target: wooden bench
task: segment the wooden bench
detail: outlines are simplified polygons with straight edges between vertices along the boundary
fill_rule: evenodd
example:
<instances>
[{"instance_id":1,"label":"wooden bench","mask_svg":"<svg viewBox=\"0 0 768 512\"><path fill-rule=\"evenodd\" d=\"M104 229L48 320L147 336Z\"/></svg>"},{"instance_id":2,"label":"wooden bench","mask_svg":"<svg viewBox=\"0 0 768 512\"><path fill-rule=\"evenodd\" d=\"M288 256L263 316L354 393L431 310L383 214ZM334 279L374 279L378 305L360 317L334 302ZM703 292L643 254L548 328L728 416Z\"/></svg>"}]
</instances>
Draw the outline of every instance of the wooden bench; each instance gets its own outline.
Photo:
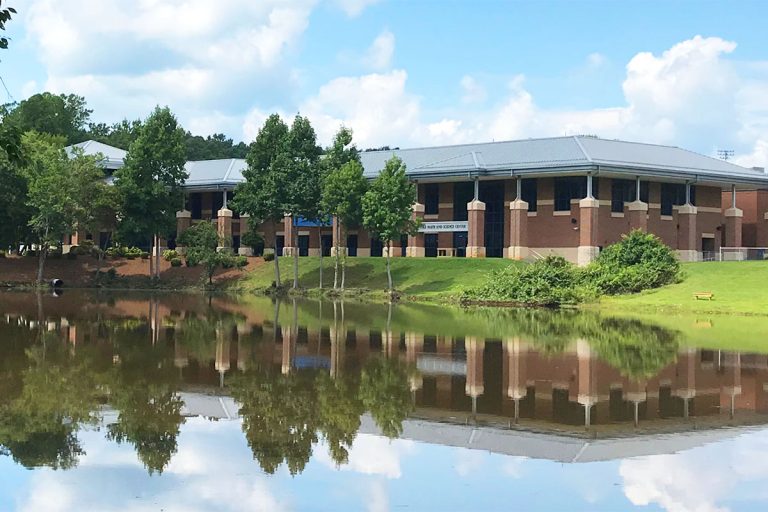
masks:
<instances>
[{"instance_id":1,"label":"wooden bench","mask_svg":"<svg viewBox=\"0 0 768 512\"><path fill-rule=\"evenodd\" d=\"M701 300L705 299L711 301L715 295L711 292L694 292L693 297L697 300Z\"/></svg>"}]
</instances>

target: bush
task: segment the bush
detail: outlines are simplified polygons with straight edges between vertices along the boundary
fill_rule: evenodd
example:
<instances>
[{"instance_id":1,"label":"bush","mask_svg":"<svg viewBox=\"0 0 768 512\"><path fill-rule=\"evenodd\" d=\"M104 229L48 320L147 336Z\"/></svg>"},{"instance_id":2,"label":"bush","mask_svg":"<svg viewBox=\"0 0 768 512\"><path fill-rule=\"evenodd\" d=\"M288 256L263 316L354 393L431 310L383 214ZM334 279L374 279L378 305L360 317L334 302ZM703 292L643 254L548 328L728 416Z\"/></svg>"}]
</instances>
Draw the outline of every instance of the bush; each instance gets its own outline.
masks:
<instances>
[{"instance_id":1,"label":"bush","mask_svg":"<svg viewBox=\"0 0 768 512\"><path fill-rule=\"evenodd\" d=\"M86 255L91 253L94 247L94 243L93 240L85 240L80 243L80 245L78 249L78 255Z\"/></svg>"},{"instance_id":2,"label":"bush","mask_svg":"<svg viewBox=\"0 0 768 512\"><path fill-rule=\"evenodd\" d=\"M251 229L241 236L240 244L244 246L248 247L256 251L258 247L263 247L264 239L262 235L256 231Z\"/></svg>"},{"instance_id":3,"label":"bush","mask_svg":"<svg viewBox=\"0 0 768 512\"><path fill-rule=\"evenodd\" d=\"M623 236L621 241L604 249L595 262L586 268L583 274L585 281L596 287L600 293L612 295L626 293L633 293L658 287L678 281L680 276L680 263L673 251L654 235L635 230Z\"/></svg>"},{"instance_id":4,"label":"bush","mask_svg":"<svg viewBox=\"0 0 768 512\"><path fill-rule=\"evenodd\" d=\"M140 256L142 260L147 260L149 259L150 253L147 251L142 251Z\"/></svg>"},{"instance_id":5,"label":"bush","mask_svg":"<svg viewBox=\"0 0 768 512\"><path fill-rule=\"evenodd\" d=\"M180 258L180 257L179 253L175 250L167 249L162 252L162 256L165 261L173 261L171 260L176 259Z\"/></svg>"},{"instance_id":6,"label":"bush","mask_svg":"<svg viewBox=\"0 0 768 512\"><path fill-rule=\"evenodd\" d=\"M248 259L246 256L240 255L235 258L235 266L238 268L243 268L248 265Z\"/></svg>"},{"instance_id":7,"label":"bush","mask_svg":"<svg viewBox=\"0 0 768 512\"><path fill-rule=\"evenodd\" d=\"M76 251L71 251L66 254L66 259L69 260L76 260L78 256L78 252Z\"/></svg>"},{"instance_id":8,"label":"bush","mask_svg":"<svg viewBox=\"0 0 768 512\"><path fill-rule=\"evenodd\" d=\"M117 272L115 268L109 268L106 273L110 279L112 279L116 278L117 274Z\"/></svg>"},{"instance_id":9,"label":"bush","mask_svg":"<svg viewBox=\"0 0 768 512\"><path fill-rule=\"evenodd\" d=\"M265 253L263 256L264 261L269 262L274 260L275 259L275 255L274 252L269 252L271 253Z\"/></svg>"},{"instance_id":10,"label":"bush","mask_svg":"<svg viewBox=\"0 0 768 512\"><path fill-rule=\"evenodd\" d=\"M2 250L0 250L0 259L2 259L6 258L6 251Z\"/></svg>"},{"instance_id":11,"label":"bush","mask_svg":"<svg viewBox=\"0 0 768 512\"><path fill-rule=\"evenodd\" d=\"M177 257L176 257L170 260L171 267L180 267L182 266L182 262L181 258Z\"/></svg>"},{"instance_id":12,"label":"bush","mask_svg":"<svg viewBox=\"0 0 768 512\"><path fill-rule=\"evenodd\" d=\"M513 265L492 273L485 284L479 287L465 291L462 295L462 301L505 302L536 306L557 306L578 303L591 294L588 288L581 285L581 271L560 256L550 256L529 265Z\"/></svg>"}]
</instances>

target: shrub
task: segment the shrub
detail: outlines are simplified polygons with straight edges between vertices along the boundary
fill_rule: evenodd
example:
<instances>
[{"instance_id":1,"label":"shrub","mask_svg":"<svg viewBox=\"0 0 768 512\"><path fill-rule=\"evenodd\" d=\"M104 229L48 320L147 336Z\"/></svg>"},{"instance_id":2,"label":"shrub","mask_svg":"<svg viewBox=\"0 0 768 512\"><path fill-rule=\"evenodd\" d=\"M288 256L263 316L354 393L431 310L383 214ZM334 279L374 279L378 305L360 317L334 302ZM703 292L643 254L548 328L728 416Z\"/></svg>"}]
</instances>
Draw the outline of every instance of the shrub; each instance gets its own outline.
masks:
<instances>
[{"instance_id":1,"label":"shrub","mask_svg":"<svg viewBox=\"0 0 768 512\"><path fill-rule=\"evenodd\" d=\"M149 259L150 253L147 251L142 251L140 256L142 260L146 260Z\"/></svg>"},{"instance_id":2,"label":"shrub","mask_svg":"<svg viewBox=\"0 0 768 512\"><path fill-rule=\"evenodd\" d=\"M273 252L269 252L271 253L265 253L263 256L264 261L267 262L273 261L275 258L275 253Z\"/></svg>"},{"instance_id":3,"label":"shrub","mask_svg":"<svg viewBox=\"0 0 768 512\"><path fill-rule=\"evenodd\" d=\"M248 265L248 260L246 256L240 255L235 258L235 266L238 268L243 268Z\"/></svg>"},{"instance_id":4,"label":"shrub","mask_svg":"<svg viewBox=\"0 0 768 512\"><path fill-rule=\"evenodd\" d=\"M167 249L162 252L162 256L165 261L172 261L173 259L177 259L180 257L179 253L175 250L169 249Z\"/></svg>"},{"instance_id":5,"label":"shrub","mask_svg":"<svg viewBox=\"0 0 768 512\"><path fill-rule=\"evenodd\" d=\"M623 236L621 241L604 249L594 263L587 267L583 274L585 281L595 286L600 293L609 294L633 293L666 285L677 281L680 276L680 263L673 251L654 235L636 230Z\"/></svg>"},{"instance_id":6,"label":"shrub","mask_svg":"<svg viewBox=\"0 0 768 512\"><path fill-rule=\"evenodd\" d=\"M116 278L117 274L117 272L115 268L109 268L106 273L110 279L112 279Z\"/></svg>"},{"instance_id":7,"label":"shrub","mask_svg":"<svg viewBox=\"0 0 768 512\"><path fill-rule=\"evenodd\" d=\"M251 229L247 232L241 236L241 245L248 247L256 251L258 247L263 247L264 239L262 235L256 231Z\"/></svg>"},{"instance_id":8,"label":"shrub","mask_svg":"<svg viewBox=\"0 0 768 512\"><path fill-rule=\"evenodd\" d=\"M81 255L85 255L90 254L93 248L94 248L94 244L93 240L85 240L80 243L80 245L78 249L78 254Z\"/></svg>"},{"instance_id":9,"label":"shrub","mask_svg":"<svg viewBox=\"0 0 768 512\"><path fill-rule=\"evenodd\" d=\"M78 252L76 251L71 251L66 254L66 259L71 260L76 260L78 256Z\"/></svg>"},{"instance_id":10,"label":"shrub","mask_svg":"<svg viewBox=\"0 0 768 512\"><path fill-rule=\"evenodd\" d=\"M538 306L555 306L578 303L590 294L588 288L581 285L580 270L560 256L550 256L529 265L513 265L492 273L485 284L479 287L465 291L462 295L462 301L507 302Z\"/></svg>"},{"instance_id":11,"label":"shrub","mask_svg":"<svg viewBox=\"0 0 768 512\"><path fill-rule=\"evenodd\" d=\"M171 267L180 267L182 266L182 262L181 258L177 257L176 257L170 260Z\"/></svg>"},{"instance_id":12,"label":"shrub","mask_svg":"<svg viewBox=\"0 0 768 512\"><path fill-rule=\"evenodd\" d=\"M6 252L4 250L0 250L0 259L2 259L6 258Z\"/></svg>"}]
</instances>

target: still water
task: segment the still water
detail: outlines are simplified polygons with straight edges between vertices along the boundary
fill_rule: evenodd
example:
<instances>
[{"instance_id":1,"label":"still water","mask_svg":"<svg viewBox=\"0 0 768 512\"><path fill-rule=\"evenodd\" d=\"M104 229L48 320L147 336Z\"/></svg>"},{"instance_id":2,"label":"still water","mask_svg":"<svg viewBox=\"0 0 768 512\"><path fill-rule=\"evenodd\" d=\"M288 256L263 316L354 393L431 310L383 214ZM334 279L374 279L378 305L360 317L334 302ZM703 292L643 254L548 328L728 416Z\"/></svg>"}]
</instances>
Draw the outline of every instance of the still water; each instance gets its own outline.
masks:
<instances>
[{"instance_id":1,"label":"still water","mask_svg":"<svg viewBox=\"0 0 768 512\"><path fill-rule=\"evenodd\" d=\"M672 511L767 510L768 501L768 319L620 316L590 313L449 308L408 304L391 306L307 301L273 302L265 298L167 294L66 292L62 295L0 292L0 511L217 510L371 510L665 510Z\"/></svg>"}]
</instances>

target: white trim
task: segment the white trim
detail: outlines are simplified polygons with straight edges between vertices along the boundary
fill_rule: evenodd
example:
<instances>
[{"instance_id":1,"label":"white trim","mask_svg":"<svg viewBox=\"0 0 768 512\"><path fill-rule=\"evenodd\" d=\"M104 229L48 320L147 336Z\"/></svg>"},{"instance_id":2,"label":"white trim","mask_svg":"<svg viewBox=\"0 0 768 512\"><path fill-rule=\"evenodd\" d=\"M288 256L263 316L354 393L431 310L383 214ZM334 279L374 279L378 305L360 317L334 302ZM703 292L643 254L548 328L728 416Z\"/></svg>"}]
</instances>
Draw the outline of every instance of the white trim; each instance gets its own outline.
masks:
<instances>
[{"instance_id":1,"label":"white trim","mask_svg":"<svg viewBox=\"0 0 768 512\"><path fill-rule=\"evenodd\" d=\"M660 218L663 221L670 221L674 220L674 217L671 215L661 215Z\"/></svg>"},{"instance_id":2,"label":"white trim","mask_svg":"<svg viewBox=\"0 0 768 512\"><path fill-rule=\"evenodd\" d=\"M553 216L569 216L571 215L571 211L569 210L567 211L553 211Z\"/></svg>"},{"instance_id":3,"label":"white trim","mask_svg":"<svg viewBox=\"0 0 768 512\"><path fill-rule=\"evenodd\" d=\"M536 211L529 211L528 213L527 211L527 216L530 217L536 217L538 212Z\"/></svg>"},{"instance_id":4,"label":"white trim","mask_svg":"<svg viewBox=\"0 0 768 512\"><path fill-rule=\"evenodd\" d=\"M625 216L626 215L622 212L611 212L611 217L614 218L624 218Z\"/></svg>"}]
</instances>

